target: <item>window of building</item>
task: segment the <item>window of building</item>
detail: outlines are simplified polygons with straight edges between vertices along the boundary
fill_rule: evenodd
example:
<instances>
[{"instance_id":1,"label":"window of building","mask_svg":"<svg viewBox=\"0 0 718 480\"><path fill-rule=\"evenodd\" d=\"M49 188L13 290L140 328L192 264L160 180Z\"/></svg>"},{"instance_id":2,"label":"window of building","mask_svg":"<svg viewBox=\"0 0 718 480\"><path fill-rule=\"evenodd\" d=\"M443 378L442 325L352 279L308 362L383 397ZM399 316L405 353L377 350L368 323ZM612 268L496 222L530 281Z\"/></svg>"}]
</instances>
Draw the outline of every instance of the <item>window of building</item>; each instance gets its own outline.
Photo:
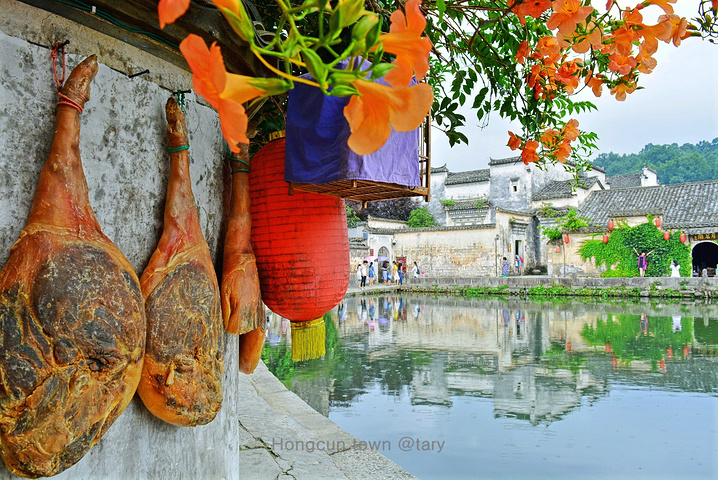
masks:
<instances>
[{"instance_id":1,"label":"window of building","mask_svg":"<svg viewBox=\"0 0 718 480\"><path fill-rule=\"evenodd\" d=\"M516 193L518 192L519 184L519 180L517 179L512 179L510 182L510 192L512 193Z\"/></svg>"}]
</instances>

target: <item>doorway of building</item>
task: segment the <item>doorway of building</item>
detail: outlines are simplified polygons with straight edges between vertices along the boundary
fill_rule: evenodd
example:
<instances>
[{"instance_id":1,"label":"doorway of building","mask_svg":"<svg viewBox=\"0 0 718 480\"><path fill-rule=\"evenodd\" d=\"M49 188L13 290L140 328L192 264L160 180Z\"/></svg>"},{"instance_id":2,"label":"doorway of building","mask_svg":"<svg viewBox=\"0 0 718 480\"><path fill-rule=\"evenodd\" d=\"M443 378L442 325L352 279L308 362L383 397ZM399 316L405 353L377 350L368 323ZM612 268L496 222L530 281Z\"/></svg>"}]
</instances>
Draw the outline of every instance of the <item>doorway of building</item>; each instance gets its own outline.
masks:
<instances>
[{"instance_id":1,"label":"doorway of building","mask_svg":"<svg viewBox=\"0 0 718 480\"><path fill-rule=\"evenodd\" d=\"M718 263L718 245L713 242L707 241L696 244L692 251L693 265L693 269L694 275L701 276L703 269L706 269L709 276L715 276Z\"/></svg>"}]
</instances>

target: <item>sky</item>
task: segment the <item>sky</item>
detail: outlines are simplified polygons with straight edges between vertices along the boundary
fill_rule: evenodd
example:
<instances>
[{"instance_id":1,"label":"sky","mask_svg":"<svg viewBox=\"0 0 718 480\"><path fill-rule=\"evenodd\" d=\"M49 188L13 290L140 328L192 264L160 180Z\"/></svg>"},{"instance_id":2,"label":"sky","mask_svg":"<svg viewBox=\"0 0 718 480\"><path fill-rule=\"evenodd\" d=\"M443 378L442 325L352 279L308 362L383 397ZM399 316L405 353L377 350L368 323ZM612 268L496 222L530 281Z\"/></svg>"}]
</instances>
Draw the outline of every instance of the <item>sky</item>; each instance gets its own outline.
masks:
<instances>
[{"instance_id":1,"label":"sky","mask_svg":"<svg viewBox=\"0 0 718 480\"><path fill-rule=\"evenodd\" d=\"M599 136L597 153L612 152L620 154L638 153L646 144L697 143L703 140L710 141L718 136L718 45L696 38L688 38L678 47L661 42L656 56L658 65L650 75L642 75L638 85L646 87L628 95L624 102L617 102L604 86L603 95L597 98L587 88L575 99L591 101L598 107L597 111L577 115L580 130L595 132ZM462 111L468 122L463 131L469 139L469 144L450 147L444 133L434 128L432 132L432 166L437 167L446 164L450 171L455 172L487 168L490 158L504 158L517 155L520 151L511 151L507 146L509 129L519 134L521 128L493 114L488 126L480 130L475 114L468 107ZM679 0L674 7L677 13L690 19L697 11L698 0ZM650 9L644 9L644 22L651 23L647 13ZM662 13L658 7L652 7L658 14Z\"/></svg>"}]
</instances>

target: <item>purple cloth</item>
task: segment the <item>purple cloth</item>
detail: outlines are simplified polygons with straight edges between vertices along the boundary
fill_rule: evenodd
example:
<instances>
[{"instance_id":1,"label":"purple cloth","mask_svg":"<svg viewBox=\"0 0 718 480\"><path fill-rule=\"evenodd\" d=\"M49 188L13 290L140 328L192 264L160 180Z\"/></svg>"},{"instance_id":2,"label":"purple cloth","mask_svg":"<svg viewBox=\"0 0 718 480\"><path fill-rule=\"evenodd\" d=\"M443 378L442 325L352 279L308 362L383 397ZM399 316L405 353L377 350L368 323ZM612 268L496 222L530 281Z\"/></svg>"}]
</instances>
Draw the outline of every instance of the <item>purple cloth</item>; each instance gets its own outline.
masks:
<instances>
[{"instance_id":1,"label":"purple cloth","mask_svg":"<svg viewBox=\"0 0 718 480\"><path fill-rule=\"evenodd\" d=\"M351 151L347 144L351 131L348 123L343 114L344 107L349 103L350 97L339 97L325 96L318 88L295 82L295 88L289 93L286 127L285 181L319 185L341 180L366 180L410 186L420 186L418 150L420 129L407 132L397 132L393 130L387 142L372 154L360 156ZM382 78L379 83L386 84Z\"/></svg>"}]
</instances>

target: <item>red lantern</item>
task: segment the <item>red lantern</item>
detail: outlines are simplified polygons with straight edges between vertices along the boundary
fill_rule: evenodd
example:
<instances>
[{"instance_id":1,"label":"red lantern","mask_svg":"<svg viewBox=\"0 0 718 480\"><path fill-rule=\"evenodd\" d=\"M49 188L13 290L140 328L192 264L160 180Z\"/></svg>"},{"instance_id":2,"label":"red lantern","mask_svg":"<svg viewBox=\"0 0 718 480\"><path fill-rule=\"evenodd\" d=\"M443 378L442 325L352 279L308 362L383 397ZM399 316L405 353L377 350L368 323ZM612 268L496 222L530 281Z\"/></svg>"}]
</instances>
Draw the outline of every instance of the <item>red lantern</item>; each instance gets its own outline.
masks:
<instances>
[{"instance_id":1,"label":"red lantern","mask_svg":"<svg viewBox=\"0 0 718 480\"><path fill-rule=\"evenodd\" d=\"M670 233L668 232L664 232L663 236L664 240L668 241L670 238Z\"/></svg>"},{"instance_id":2,"label":"red lantern","mask_svg":"<svg viewBox=\"0 0 718 480\"><path fill-rule=\"evenodd\" d=\"M605 234L603 236L603 242L604 244L608 243L609 239L609 236Z\"/></svg>"},{"instance_id":3,"label":"red lantern","mask_svg":"<svg viewBox=\"0 0 718 480\"><path fill-rule=\"evenodd\" d=\"M653 222L656 227L660 227L662 222L660 221L662 220L658 217L656 217Z\"/></svg>"},{"instance_id":4,"label":"red lantern","mask_svg":"<svg viewBox=\"0 0 718 480\"><path fill-rule=\"evenodd\" d=\"M687 235L685 233L681 233L680 235L680 239L681 243L685 243L687 239Z\"/></svg>"},{"instance_id":5,"label":"red lantern","mask_svg":"<svg viewBox=\"0 0 718 480\"><path fill-rule=\"evenodd\" d=\"M320 318L339 303L346 292L350 279L349 255L345 203L343 199L318 194L295 191L291 197L288 193L288 184L284 181L285 159L285 139L278 139L264 146L251 160L250 182L252 225L251 238L259 275L262 300L273 312L292 321L307 321Z\"/></svg>"},{"instance_id":6,"label":"red lantern","mask_svg":"<svg viewBox=\"0 0 718 480\"><path fill-rule=\"evenodd\" d=\"M557 246L556 251L557 254L560 254L561 252L561 247L559 246Z\"/></svg>"},{"instance_id":7,"label":"red lantern","mask_svg":"<svg viewBox=\"0 0 718 480\"><path fill-rule=\"evenodd\" d=\"M608 222L608 226L609 230L613 230L614 228L614 222L615 221L611 220Z\"/></svg>"},{"instance_id":8,"label":"red lantern","mask_svg":"<svg viewBox=\"0 0 718 480\"><path fill-rule=\"evenodd\" d=\"M569 242L569 235L565 235L564 237L564 241L567 245Z\"/></svg>"}]
</instances>

